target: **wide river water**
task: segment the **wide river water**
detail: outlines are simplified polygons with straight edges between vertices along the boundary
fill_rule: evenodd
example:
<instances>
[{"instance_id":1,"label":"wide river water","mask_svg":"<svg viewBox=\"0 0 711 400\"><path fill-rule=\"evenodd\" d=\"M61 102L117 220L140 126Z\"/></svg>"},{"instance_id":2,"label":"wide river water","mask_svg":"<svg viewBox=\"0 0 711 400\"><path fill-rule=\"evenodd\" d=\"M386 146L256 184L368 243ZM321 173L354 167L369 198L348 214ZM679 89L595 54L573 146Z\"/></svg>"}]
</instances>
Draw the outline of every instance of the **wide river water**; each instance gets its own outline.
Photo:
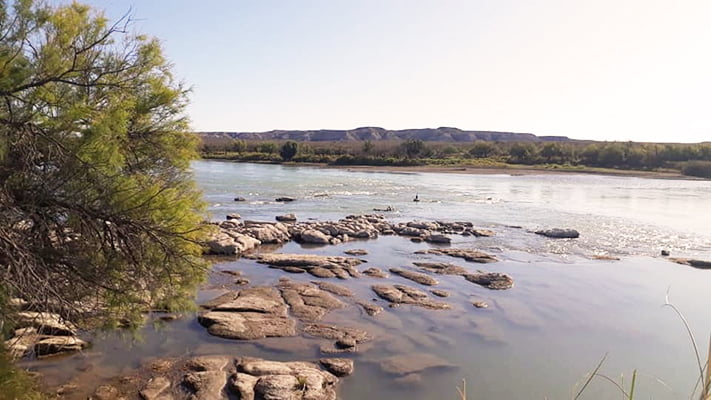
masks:
<instances>
[{"instance_id":1,"label":"wide river water","mask_svg":"<svg viewBox=\"0 0 711 400\"><path fill-rule=\"evenodd\" d=\"M272 221L277 214L294 213L301 220L337 220L349 214L373 213L373 208L393 207L396 211L383 214L391 221L431 220L468 221L497 233L489 238L453 236L452 247L475 248L497 255L501 262L477 265L446 257L417 255L413 252L430 247L427 243L413 243L403 237L387 237L332 246L306 248L291 242L273 251L341 255L346 249L367 248L364 266L391 267L407 266L420 259L451 262L470 268L509 273L515 280L514 289L493 292L454 276L439 276L440 288L451 292L452 311L432 311L407 306L389 309L375 317L366 317L355 306L329 314L325 322L359 325L379 338L371 348L354 355L356 373L343 379L339 393L342 399L458 399L456 387L466 378L469 399L572 399L585 375L607 354L600 373L628 387L633 369L637 371L636 398L672 399L689 398L699 375L692 345L681 320L669 307L663 307L667 293L672 303L684 313L705 354L711 327L711 272L673 263L658 255L663 248L674 256L711 260L711 181L666 180L574 174L510 175L368 172L339 169L206 161L194 162L193 169L213 219L222 221L227 213L240 213L244 219ZM282 360L318 359L318 347L303 338L286 347L232 341L209 336L192 314L160 326L148 326L136 338L118 333L96 335L92 349L82 354L30 363L54 385L72 377L96 381L127 373L151 358L207 354L249 355ZM419 382L398 382L381 372L377 362L385 356L407 353L434 354L456 367L425 371ZM273 284L281 273L245 259L228 259L215 264L215 270L238 269L255 284ZM595 378L581 399L622 398L620 391L604 378ZM578 240L553 240L531 233L538 228L575 228L582 234ZM364 278L339 281L365 300L374 297L369 287L376 279ZM218 289L201 291L200 300L222 293ZM280 195L298 198L294 203L273 202ZM475 309L472 300L486 300L489 309ZM595 256L619 256L619 261L595 260ZM309 280L312 276L290 275L292 279ZM245 197L247 202L233 202L235 196Z\"/></svg>"}]
</instances>

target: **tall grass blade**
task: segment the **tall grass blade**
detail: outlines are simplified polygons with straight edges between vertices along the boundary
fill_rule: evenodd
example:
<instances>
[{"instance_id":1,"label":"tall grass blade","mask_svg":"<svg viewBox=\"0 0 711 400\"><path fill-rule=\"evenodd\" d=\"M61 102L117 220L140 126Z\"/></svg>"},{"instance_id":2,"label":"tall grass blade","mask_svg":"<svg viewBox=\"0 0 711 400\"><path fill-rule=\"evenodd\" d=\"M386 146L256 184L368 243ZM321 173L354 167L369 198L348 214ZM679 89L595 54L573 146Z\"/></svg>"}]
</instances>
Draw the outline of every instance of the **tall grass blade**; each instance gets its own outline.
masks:
<instances>
[{"instance_id":1,"label":"tall grass blade","mask_svg":"<svg viewBox=\"0 0 711 400\"><path fill-rule=\"evenodd\" d=\"M634 370L633 372L631 385L630 388L628 400L633 400L636 382L637 370Z\"/></svg>"},{"instance_id":2,"label":"tall grass blade","mask_svg":"<svg viewBox=\"0 0 711 400\"><path fill-rule=\"evenodd\" d=\"M573 400L577 400L582 394L585 390L594 377L595 377L605 361L608 354L606 353L600 361L594 370L592 371L584 384Z\"/></svg>"},{"instance_id":3,"label":"tall grass blade","mask_svg":"<svg viewBox=\"0 0 711 400\"><path fill-rule=\"evenodd\" d=\"M664 306L670 307L679 317L682 321L685 328L691 340L694 351L695 356L697 360L697 364L699 371L699 379L704 381L705 374L704 369L696 340L688 322L684 316L678 308L669 301L669 288L666 294ZM702 383L702 391L706 389L703 381ZM702 393L701 399L704 400L704 393Z\"/></svg>"}]
</instances>

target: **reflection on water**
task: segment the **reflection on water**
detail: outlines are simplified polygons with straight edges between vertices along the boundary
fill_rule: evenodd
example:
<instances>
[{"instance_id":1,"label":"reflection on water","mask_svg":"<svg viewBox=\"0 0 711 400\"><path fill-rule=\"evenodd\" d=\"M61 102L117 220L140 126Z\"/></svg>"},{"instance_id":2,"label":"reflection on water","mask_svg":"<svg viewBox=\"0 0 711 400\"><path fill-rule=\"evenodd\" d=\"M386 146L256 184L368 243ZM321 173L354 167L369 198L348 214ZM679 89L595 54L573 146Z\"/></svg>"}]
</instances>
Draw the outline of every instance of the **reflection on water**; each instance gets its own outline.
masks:
<instances>
[{"instance_id":1,"label":"reflection on water","mask_svg":"<svg viewBox=\"0 0 711 400\"><path fill-rule=\"evenodd\" d=\"M469 220L498 232L496 238L455 238L453 247L476 247L495 253L503 261L483 266L441 256L413 254L429 245L392 237L305 249L292 242L277 251L337 255L355 247L369 250L362 268L411 266L414 260L450 261L467 268L506 272L515 278L514 289L494 292L453 276L438 276L439 288L450 292L451 311L435 311L407 306L388 308L377 317L368 317L356 305L330 313L324 321L366 329L376 338L363 353L348 355L356 360L356 374L344 379L341 392L344 399L382 398L397 399L457 398L456 387L465 377L471 399L570 398L575 385L605 354L609 355L602 371L613 378L624 372L628 384L632 369L639 369L637 392L640 398L673 399L688 396L696 380L695 359L679 318L662 306L667 289L702 339L711 329L708 306L711 301L711 272L674 264L654 256L662 247L677 253L709 257L710 216L701 212L710 189L707 182L650 180L585 176L467 176L461 175L348 173L338 170L208 162L195 163L196 174L207 195L215 219L236 211L248 219L272 219L278 214L293 212L300 218L332 219L390 204L400 211L392 219L426 219ZM33 367L45 373L49 383L60 383L74 376L90 382L128 373L152 358L212 354L247 355L280 360L319 358L318 340L303 338L239 342L213 337L197 324L193 314L181 319L142 329L139 341L118 332L101 333L94 340L94 346L83 354L33 363ZM389 355L433 353L458 367L427 370L416 380L399 381L381 370L378 362ZM255 285L274 283L282 273L244 258L217 263L214 270L237 269ZM553 226L574 227L582 232L581 240L557 241L536 236L527 230ZM370 285L381 280L366 277L337 282L353 290L359 299L374 299ZM211 280L216 288L199 293L201 301L235 288L228 276L215 271ZM603 380L592 382L585 399L617 398L619 392ZM590 254L630 254L621 261L593 261ZM274 204L269 201L284 195L300 198L292 204ZM437 199L440 203L411 203L411 194L416 191L422 199ZM475 309L470 302L483 300L490 304L488 309ZM288 278L307 281L315 278L299 273ZM249 203L231 202L234 196L248 197ZM395 275L390 280L417 286Z\"/></svg>"}]
</instances>

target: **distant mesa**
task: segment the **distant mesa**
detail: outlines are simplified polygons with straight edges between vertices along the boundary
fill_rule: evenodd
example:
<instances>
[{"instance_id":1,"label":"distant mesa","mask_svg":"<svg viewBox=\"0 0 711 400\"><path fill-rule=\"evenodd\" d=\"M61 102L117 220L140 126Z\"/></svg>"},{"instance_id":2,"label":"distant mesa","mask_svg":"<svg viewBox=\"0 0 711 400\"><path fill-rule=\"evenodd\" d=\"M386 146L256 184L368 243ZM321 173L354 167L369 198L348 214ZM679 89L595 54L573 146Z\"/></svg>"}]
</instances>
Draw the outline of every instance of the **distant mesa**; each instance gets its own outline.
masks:
<instances>
[{"instance_id":1,"label":"distant mesa","mask_svg":"<svg viewBox=\"0 0 711 400\"><path fill-rule=\"evenodd\" d=\"M522 142L571 141L567 136L539 136L529 133L501 132L497 131L467 131L451 127L447 127L416 129L390 130L378 127L361 127L350 130L275 130L264 132L197 132L201 136L207 138L226 138L248 140L284 140L317 142L330 141L356 141L413 140L447 142L499 141Z\"/></svg>"}]
</instances>

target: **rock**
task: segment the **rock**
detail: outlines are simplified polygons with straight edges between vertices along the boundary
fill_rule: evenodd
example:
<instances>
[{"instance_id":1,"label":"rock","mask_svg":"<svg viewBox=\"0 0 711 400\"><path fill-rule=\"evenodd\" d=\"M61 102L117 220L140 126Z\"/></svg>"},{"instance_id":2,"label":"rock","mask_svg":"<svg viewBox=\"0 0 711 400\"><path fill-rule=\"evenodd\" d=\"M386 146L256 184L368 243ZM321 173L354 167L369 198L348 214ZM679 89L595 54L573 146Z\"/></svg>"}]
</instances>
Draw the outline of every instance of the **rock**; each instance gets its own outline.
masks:
<instances>
[{"instance_id":1,"label":"rock","mask_svg":"<svg viewBox=\"0 0 711 400\"><path fill-rule=\"evenodd\" d=\"M327 339L334 340L337 348L353 349L351 351L355 351L358 344L371 340L370 335L365 331L361 329L322 324L308 324L303 328L304 333L313 336Z\"/></svg>"},{"instance_id":2,"label":"rock","mask_svg":"<svg viewBox=\"0 0 711 400\"><path fill-rule=\"evenodd\" d=\"M292 238L286 225L279 222L274 223L270 222L245 221L245 226L242 230L242 233L250 236L258 240L262 243L270 243L277 244L287 242Z\"/></svg>"},{"instance_id":3,"label":"rock","mask_svg":"<svg viewBox=\"0 0 711 400\"><path fill-rule=\"evenodd\" d=\"M35 353L39 356L45 356L74 351L78 351L88 346L88 343L82 340L72 336L50 336L42 339L35 343L34 348Z\"/></svg>"},{"instance_id":4,"label":"rock","mask_svg":"<svg viewBox=\"0 0 711 400\"><path fill-rule=\"evenodd\" d=\"M119 395L119 391L116 387L109 385L100 385L95 391L91 399L96 400L114 400L118 399Z\"/></svg>"},{"instance_id":5,"label":"rock","mask_svg":"<svg viewBox=\"0 0 711 400\"><path fill-rule=\"evenodd\" d=\"M380 297L394 304L409 304L431 309L443 310L452 308L449 304L435 301L428 298L428 295L424 292L414 288L403 285L373 285L372 288L375 293Z\"/></svg>"},{"instance_id":6,"label":"rock","mask_svg":"<svg viewBox=\"0 0 711 400\"><path fill-rule=\"evenodd\" d=\"M207 254L222 255L238 255L246 251L253 249L261 244L261 241L250 236L240 233L225 230L220 227L220 231L207 240Z\"/></svg>"},{"instance_id":7,"label":"rock","mask_svg":"<svg viewBox=\"0 0 711 400\"><path fill-rule=\"evenodd\" d=\"M503 290L512 288L514 284L513 278L505 273L493 272L480 272L478 273L464 275L465 279L472 282L493 290Z\"/></svg>"},{"instance_id":8,"label":"rock","mask_svg":"<svg viewBox=\"0 0 711 400\"><path fill-rule=\"evenodd\" d=\"M198 320L202 325L208 328L208 332L213 335L231 339L248 340L269 337L280 337L296 335L295 321L286 316L287 307L278 291L274 288L264 287L255 287L241 290L232 300L229 296L220 296L226 301L213 307L212 311L199 315Z\"/></svg>"},{"instance_id":9,"label":"rock","mask_svg":"<svg viewBox=\"0 0 711 400\"><path fill-rule=\"evenodd\" d=\"M363 271L363 275L364 274L368 276L376 278L388 278L388 274L378 268L372 267Z\"/></svg>"},{"instance_id":10,"label":"rock","mask_svg":"<svg viewBox=\"0 0 711 400\"><path fill-rule=\"evenodd\" d=\"M352 250L348 250L344 251L344 253L349 255L358 256L367 255L368 253L368 251L364 249L350 249Z\"/></svg>"},{"instance_id":11,"label":"rock","mask_svg":"<svg viewBox=\"0 0 711 400\"><path fill-rule=\"evenodd\" d=\"M240 214L236 213L231 213L226 216L226 220L237 220L241 219L241 218Z\"/></svg>"},{"instance_id":12,"label":"rock","mask_svg":"<svg viewBox=\"0 0 711 400\"><path fill-rule=\"evenodd\" d=\"M429 235L424 237L424 241L431 243L440 244L450 244L451 242L451 238L447 236L440 234L431 234Z\"/></svg>"},{"instance_id":13,"label":"rock","mask_svg":"<svg viewBox=\"0 0 711 400\"><path fill-rule=\"evenodd\" d=\"M352 374L354 369L354 364L353 360L340 358L321 358L319 361L322 366L327 370L336 376L339 377L347 376Z\"/></svg>"},{"instance_id":14,"label":"rock","mask_svg":"<svg viewBox=\"0 0 711 400\"><path fill-rule=\"evenodd\" d=\"M481 309L488 308L489 304L483 301L475 301L471 304L475 307Z\"/></svg>"},{"instance_id":15,"label":"rock","mask_svg":"<svg viewBox=\"0 0 711 400\"><path fill-rule=\"evenodd\" d=\"M384 359L379 362L380 368L385 372L390 374L403 376L421 372L431 369L444 368L451 368L455 367L451 362L430 354L415 353L392 356Z\"/></svg>"},{"instance_id":16,"label":"rock","mask_svg":"<svg viewBox=\"0 0 711 400\"><path fill-rule=\"evenodd\" d=\"M329 256L324 256L301 254L286 254L270 253L254 256L257 262L280 268L285 267L297 267L305 270L315 276L325 278L337 277L344 279L351 277L357 277L361 274L353 267L363 262L361 260L349 257Z\"/></svg>"},{"instance_id":17,"label":"rock","mask_svg":"<svg viewBox=\"0 0 711 400\"><path fill-rule=\"evenodd\" d=\"M424 240L420 237L411 237L410 240L411 242L416 243L420 243Z\"/></svg>"},{"instance_id":18,"label":"rock","mask_svg":"<svg viewBox=\"0 0 711 400\"><path fill-rule=\"evenodd\" d=\"M421 284L429 286L436 285L440 282L433 278L428 275L412 271L406 270L399 268L390 268L389 271L405 278Z\"/></svg>"},{"instance_id":19,"label":"rock","mask_svg":"<svg viewBox=\"0 0 711 400\"><path fill-rule=\"evenodd\" d=\"M701 269L711 269L711 261L707 261L694 259L682 258L670 258L669 260L676 263L690 266Z\"/></svg>"},{"instance_id":20,"label":"rock","mask_svg":"<svg viewBox=\"0 0 711 400\"><path fill-rule=\"evenodd\" d=\"M199 372L206 371L221 371L225 369L229 364L232 360L232 358L227 356L199 356L191 359L187 361L185 367L193 371Z\"/></svg>"},{"instance_id":21,"label":"rock","mask_svg":"<svg viewBox=\"0 0 711 400\"><path fill-rule=\"evenodd\" d=\"M429 231L428 231L421 229L410 227L407 227L403 228L399 231L397 233L402 236L422 237L423 236L429 235Z\"/></svg>"},{"instance_id":22,"label":"rock","mask_svg":"<svg viewBox=\"0 0 711 400\"><path fill-rule=\"evenodd\" d=\"M275 199L276 202L292 202L296 200L295 198L289 197L280 197Z\"/></svg>"},{"instance_id":23,"label":"rock","mask_svg":"<svg viewBox=\"0 0 711 400\"><path fill-rule=\"evenodd\" d=\"M417 251L416 254L424 254L447 255L453 257L463 258L467 261L481 263L489 263L498 261L496 257L477 250L469 249L443 248L441 249L432 249Z\"/></svg>"},{"instance_id":24,"label":"rock","mask_svg":"<svg viewBox=\"0 0 711 400\"><path fill-rule=\"evenodd\" d=\"M234 198L234 201L237 202L243 202L247 200L243 197L238 196Z\"/></svg>"},{"instance_id":25,"label":"rock","mask_svg":"<svg viewBox=\"0 0 711 400\"><path fill-rule=\"evenodd\" d=\"M306 230L301 233L299 238L301 243L314 244L330 244L330 237L319 231L315 230Z\"/></svg>"},{"instance_id":26,"label":"rock","mask_svg":"<svg viewBox=\"0 0 711 400\"><path fill-rule=\"evenodd\" d=\"M667 250L661 250L661 255L664 256L670 256L670 252Z\"/></svg>"},{"instance_id":27,"label":"rock","mask_svg":"<svg viewBox=\"0 0 711 400\"><path fill-rule=\"evenodd\" d=\"M366 313L371 316L374 316L378 314L383 311L383 308L381 307L368 302L362 301L358 301L357 304L361 306Z\"/></svg>"},{"instance_id":28,"label":"rock","mask_svg":"<svg viewBox=\"0 0 711 400\"><path fill-rule=\"evenodd\" d=\"M468 272L463 267L448 263L422 262L416 262L412 263L421 269L426 271L433 272L437 274L448 275L462 275Z\"/></svg>"},{"instance_id":29,"label":"rock","mask_svg":"<svg viewBox=\"0 0 711 400\"><path fill-rule=\"evenodd\" d=\"M244 360L237 363L237 372L231 376L229 386L231 391L238 395L240 399L283 399L288 400L336 400L335 386L338 382L338 378L328 371L322 371L316 364L301 362L279 362L245 358Z\"/></svg>"},{"instance_id":30,"label":"rock","mask_svg":"<svg viewBox=\"0 0 711 400\"><path fill-rule=\"evenodd\" d=\"M305 269L296 267L280 267L278 268L286 272L293 273L305 273L306 271Z\"/></svg>"},{"instance_id":31,"label":"rock","mask_svg":"<svg viewBox=\"0 0 711 400\"><path fill-rule=\"evenodd\" d=\"M437 289L433 289L429 291L436 296L440 297L445 298L450 296L449 292L443 290Z\"/></svg>"},{"instance_id":32,"label":"rock","mask_svg":"<svg viewBox=\"0 0 711 400\"><path fill-rule=\"evenodd\" d=\"M76 333L76 327L71 323L65 320L57 314L44 312L23 311L15 314L18 327L33 327L37 329L37 333L45 335L64 336L74 336Z\"/></svg>"},{"instance_id":33,"label":"rock","mask_svg":"<svg viewBox=\"0 0 711 400\"><path fill-rule=\"evenodd\" d=\"M143 390L141 390L140 395L144 400L157 400L163 397L158 397L169 388L171 384L169 380L165 377L159 376L151 379L147 382Z\"/></svg>"},{"instance_id":34,"label":"rock","mask_svg":"<svg viewBox=\"0 0 711 400\"><path fill-rule=\"evenodd\" d=\"M573 229L569 229L553 228L555 229L543 230L539 230L534 233L545 236L551 238L579 238L579 232Z\"/></svg>"},{"instance_id":35,"label":"rock","mask_svg":"<svg viewBox=\"0 0 711 400\"><path fill-rule=\"evenodd\" d=\"M198 400L221 400L225 398L223 394L227 379L227 374L220 370L215 371L197 371L188 372L183 378L182 382L185 387L192 392L191 399Z\"/></svg>"},{"instance_id":36,"label":"rock","mask_svg":"<svg viewBox=\"0 0 711 400\"><path fill-rule=\"evenodd\" d=\"M276 220L280 222L296 222L297 220L296 216L293 214L284 214L286 215L282 215L276 216Z\"/></svg>"},{"instance_id":37,"label":"rock","mask_svg":"<svg viewBox=\"0 0 711 400\"><path fill-rule=\"evenodd\" d=\"M595 260L615 261L619 261L621 259L618 257L607 255L593 255L591 258Z\"/></svg>"},{"instance_id":38,"label":"rock","mask_svg":"<svg viewBox=\"0 0 711 400\"><path fill-rule=\"evenodd\" d=\"M435 231L439 229L439 225L435 222L429 222L414 221L406 223L406 226L409 227L422 230L428 230Z\"/></svg>"},{"instance_id":39,"label":"rock","mask_svg":"<svg viewBox=\"0 0 711 400\"><path fill-rule=\"evenodd\" d=\"M230 339L249 340L270 337L279 337L296 336L296 331L295 322L291 318L276 316L271 314L226 312L213 311L202 314L198 317L198 321L204 326L208 328L208 332L213 335Z\"/></svg>"},{"instance_id":40,"label":"rock","mask_svg":"<svg viewBox=\"0 0 711 400\"><path fill-rule=\"evenodd\" d=\"M250 282L250 280L246 278L237 278L234 283L237 285L248 285Z\"/></svg>"},{"instance_id":41,"label":"rock","mask_svg":"<svg viewBox=\"0 0 711 400\"><path fill-rule=\"evenodd\" d=\"M490 237L495 236L495 232L494 232L490 230L469 228L464 232L477 237Z\"/></svg>"},{"instance_id":42,"label":"rock","mask_svg":"<svg viewBox=\"0 0 711 400\"><path fill-rule=\"evenodd\" d=\"M349 289L341 285L329 282L319 281L312 281L311 283L315 284L321 289L334 294L344 297L348 297L353 296L353 292Z\"/></svg>"},{"instance_id":43,"label":"rock","mask_svg":"<svg viewBox=\"0 0 711 400\"><path fill-rule=\"evenodd\" d=\"M281 291L283 298L290 307L292 314L302 321L318 321L328 312L335 309L345 307L343 303L326 292L309 284L297 282L282 278L279 283L278 287Z\"/></svg>"}]
</instances>

